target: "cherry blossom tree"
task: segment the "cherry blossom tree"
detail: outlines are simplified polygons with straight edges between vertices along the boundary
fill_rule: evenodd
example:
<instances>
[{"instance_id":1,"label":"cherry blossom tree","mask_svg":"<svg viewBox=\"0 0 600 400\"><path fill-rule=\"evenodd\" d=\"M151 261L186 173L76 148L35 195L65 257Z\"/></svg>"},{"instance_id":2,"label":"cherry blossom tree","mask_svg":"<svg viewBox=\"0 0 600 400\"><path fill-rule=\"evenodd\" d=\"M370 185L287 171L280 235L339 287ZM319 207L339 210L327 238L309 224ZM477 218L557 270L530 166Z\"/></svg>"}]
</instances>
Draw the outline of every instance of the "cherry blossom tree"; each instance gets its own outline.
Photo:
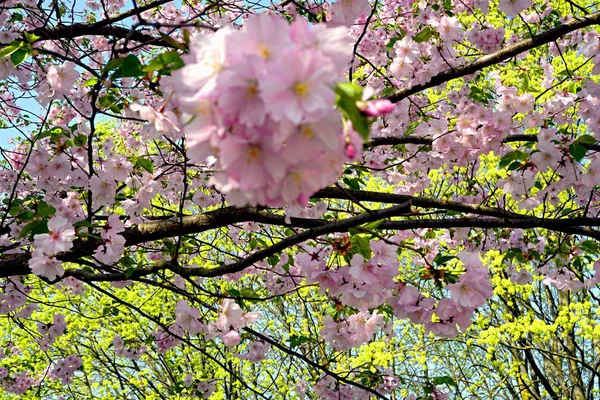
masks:
<instances>
[{"instance_id":1,"label":"cherry blossom tree","mask_svg":"<svg viewBox=\"0 0 600 400\"><path fill-rule=\"evenodd\" d=\"M179 398L444 399L453 398L592 399L600 396L600 303L597 286L600 282L600 112L600 64L599 9L589 0L400 0L283 1L279 3L226 1L116 0L0 0L0 145L0 388L5 398Z\"/></svg>"}]
</instances>

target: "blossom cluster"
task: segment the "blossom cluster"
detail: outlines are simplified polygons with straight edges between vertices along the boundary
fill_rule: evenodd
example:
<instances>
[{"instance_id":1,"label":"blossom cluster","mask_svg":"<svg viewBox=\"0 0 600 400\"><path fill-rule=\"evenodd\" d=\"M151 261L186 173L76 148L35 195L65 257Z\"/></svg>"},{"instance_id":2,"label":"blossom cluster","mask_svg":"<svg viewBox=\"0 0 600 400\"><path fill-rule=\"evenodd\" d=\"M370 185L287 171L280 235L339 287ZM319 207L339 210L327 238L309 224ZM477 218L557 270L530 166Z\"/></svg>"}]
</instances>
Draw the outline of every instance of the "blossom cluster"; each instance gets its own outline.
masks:
<instances>
[{"instance_id":1,"label":"blossom cluster","mask_svg":"<svg viewBox=\"0 0 600 400\"><path fill-rule=\"evenodd\" d=\"M299 254L295 257L295 263L299 266L306 277L307 283L318 283L321 291L328 290L330 295L338 296L343 304L365 311L383 304L392 294L395 284L393 280L398 274L399 264L395 246L388 244L383 241L370 241L370 247L375 255L367 261L363 256L357 253L351 258L349 266L333 269L328 267L323 253L319 256L305 253Z\"/></svg>"},{"instance_id":2,"label":"blossom cluster","mask_svg":"<svg viewBox=\"0 0 600 400\"><path fill-rule=\"evenodd\" d=\"M482 52L487 54L499 50L504 39L505 33L504 27L495 28L489 25L485 26L476 26L472 29L468 31L467 38L472 43Z\"/></svg>"},{"instance_id":3,"label":"blossom cluster","mask_svg":"<svg viewBox=\"0 0 600 400\"><path fill-rule=\"evenodd\" d=\"M144 354L147 349L147 347L143 345L138 348L127 347L125 342L120 335L115 335L112 342L113 347L116 355L132 360L136 360L140 359L141 355Z\"/></svg>"},{"instance_id":4,"label":"blossom cluster","mask_svg":"<svg viewBox=\"0 0 600 400\"><path fill-rule=\"evenodd\" d=\"M72 354L67 357L56 362L56 363L52 369L50 375L56 379L60 379L63 384L71 384L71 379L75 371L81 367L83 362L81 358L77 354Z\"/></svg>"},{"instance_id":5,"label":"blossom cluster","mask_svg":"<svg viewBox=\"0 0 600 400\"><path fill-rule=\"evenodd\" d=\"M211 155L216 157L215 167L218 171L208 182L227 195L228 202L234 205L255 204L278 206L295 203L306 204L310 194L336 181L343 165L345 140L339 112L334 111L335 95L333 87L345 74L351 58L350 39L344 27L332 28L322 24L311 26L301 18L290 25L283 19L267 14L248 17L239 31L229 27L221 28L213 35L191 43L191 54L185 57L185 66L160 84L175 93L170 102L180 116L177 122L174 114L163 113L161 117L153 116L154 126L164 134L176 138L181 137L180 126L185 134L188 155L195 163L203 163ZM150 113L146 107L135 106L136 110ZM170 114L169 122L164 120Z\"/></svg>"},{"instance_id":6,"label":"blossom cluster","mask_svg":"<svg viewBox=\"0 0 600 400\"><path fill-rule=\"evenodd\" d=\"M34 235L34 251L29 262L29 267L33 273L51 280L61 277L64 273L64 269L61 261L56 259L53 255L69 250L73 245L73 241L75 237L75 231L72 224L66 218L59 216L55 216L48 221L48 233Z\"/></svg>"},{"instance_id":7,"label":"blossom cluster","mask_svg":"<svg viewBox=\"0 0 600 400\"><path fill-rule=\"evenodd\" d=\"M36 338L36 341L40 346L42 350L48 350L52 345L55 341L57 337L64 334L67 327L64 316L61 314L55 314L53 318L53 322L49 324L38 323L37 328L38 332L43 336Z\"/></svg>"},{"instance_id":8,"label":"blossom cluster","mask_svg":"<svg viewBox=\"0 0 600 400\"><path fill-rule=\"evenodd\" d=\"M12 277L9 281L0 285L4 291L0 295L0 314L6 314L15 311L25 305L27 301L27 294L31 291L31 287L27 287L16 277Z\"/></svg>"}]
</instances>

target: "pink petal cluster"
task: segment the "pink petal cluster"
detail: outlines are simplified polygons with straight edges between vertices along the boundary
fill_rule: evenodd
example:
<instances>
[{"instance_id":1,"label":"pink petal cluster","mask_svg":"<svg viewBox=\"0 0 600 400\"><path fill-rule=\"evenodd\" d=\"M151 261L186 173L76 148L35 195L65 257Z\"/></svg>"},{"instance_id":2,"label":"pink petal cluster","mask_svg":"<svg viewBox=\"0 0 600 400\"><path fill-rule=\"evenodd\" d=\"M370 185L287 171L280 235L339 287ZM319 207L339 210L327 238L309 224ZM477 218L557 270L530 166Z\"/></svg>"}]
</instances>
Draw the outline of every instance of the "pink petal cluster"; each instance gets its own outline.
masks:
<instances>
[{"instance_id":1,"label":"pink petal cluster","mask_svg":"<svg viewBox=\"0 0 600 400\"><path fill-rule=\"evenodd\" d=\"M121 235L119 233L123 232L125 228L123 223L120 220L118 214L109 215L108 221L101 233L101 237L103 240L103 244L96 249L94 256L98 261L104 264L112 264L118 262L125 251L125 238Z\"/></svg>"},{"instance_id":2,"label":"pink petal cluster","mask_svg":"<svg viewBox=\"0 0 600 400\"><path fill-rule=\"evenodd\" d=\"M226 193L228 202L234 205L256 204L279 206L295 203L306 204L311 193L334 182L341 171L344 160L344 142L343 129L339 114L333 109L335 98L333 87L346 73L351 57L350 40L345 28L333 28L322 25L310 26L301 18L290 25L283 19L267 14L260 14L247 19L240 30L222 28L213 35L192 43L191 53L186 59L186 67L174 72L170 84L174 91L172 103L177 105L181 125L185 135L189 158L196 163L203 163L210 154L217 158L215 166L218 172L208 181L222 193ZM151 118L156 122L157 118L153 113Z\"/></svg>"},{"instance_id":3,"label":"pink petal cluster","mask_svg":"<svg viewBox=\"0 0 600 400\"><path fill-rule=\"evenodd\" d=\"M392 290L395 286L394 278L398 275L399 264L395 246L386 243L382 241L371 241L370 245L374 255L370 260L365 260L363 256L355 253L350 262L350 266L334 269L328 267L324 258L317 258L310 254L302 253L295 256L295 262L306 277L307 283L319 283L322 294L327 289L330 295L338 296L343 304L357 308L361 311L365 311L383 304L392 294Z\"/></svg>"},{"instance_id":4,"label":"pink petal cluster","mask_svg":"<svg viewBox=\"0 0 600 400\"><path fill-rule=\"evenodd\" d=\"M194 335L204 331L205 326L200 319L200 310L196 308L192 307L184 300L179 300L175 309L176 319L175 324L182 328L186 330L192 335Z\"/></svg>"},{"instance_id":5,"label":"pink petal cluster","mask_svg":"<svg viewBox=\"0 0 600 400\"><path fill-rule=\"evenodd\" d=\"M81 367L83 362L81 358L77 354L72 354L67 357L56 362L50 374L54 379L60 379L63 384L71 384L71 379L75 371Z\"/></svg>"},{"instance_id":6,"label":"pink petal cluster","mask_svg":"<svg viewBox=\"0 0 600 400\"><path fill-rule=\"evenodd\" d=\"M61 262L52 256L68 250L72 248L75 235L75 231L72 224L66 218L59 216L55 216L48 221L48 233L35 235L33 245L34 249L32 257L29 261L29 266L31 270L35 275L42 276L50 280L53 280L64 275L64 269Z\"/></svg>"},{"instance_id":7,"label":"pink petal cluster","mask_svg":"<svg viewBox=\"0 0 600 400\"><path fill-rule=\"evenodd\" d=\"M506 15L514 17L524 10L528 8L534 4L531 0L500 0L499 3L498 9L506 14Z\"/></svg>"},{"instance_id":8,"label":"pink petal cluster","mask_svg":"<svg viewBox=\"0 0 600 400\"><path fill-rule=\"evenodd\" d=\"M487 54L499 50L504 39L505 31L504 27L494 28L490 25L484 26L477 26L477 25L468 31L467 38L472 43L482 52Z\"/></svg>"},{"instance_id":9,"label":"pink petal cluster","mask_svg":"<svg viewBox=\"0 0 600 400\"><path fill-rule=\"evenodd\" d=\"M55 314L53 318L53 322L49 324L39 323L38 322L37 329L40 334L42 336L38 338L36 340L42 350L48 350L55 341L57 337L64 334L67 327L63 314Z\"/></svg>"},{"instance_id":10,"label":"pink petal cluster","mask_svg":"<svg viewBox=\"0 0 600 400\"><path fill-rule=\"evenodd\" d=\"M271 345L267 342L259 340L257 341L253 341L248 344L248 349L247 353L237 355L239 359L246 360L255 363L264 360L268 351L270 351Z\"/></svg>"},{"instance_id":11,"label":"pink petal cluster","mask_svg":"<svg viewBox=\"0 0 600 400\"><path fill-rule=\"evenodd\" d=\"M123 339L119 335L115 335L112 342L115 353L118 356L133 360L137 360L140 359L142 354L148 349L143 345L138 348L127 347Z\"/></svg>"},{"instance_id":12,"label":"pink petal cluster","mask_svg":"<svg viewBox=\"0 0 600 400\"><path fill-rule=\"evenodd\" d=\"M262 316L262 312L244 312L234 300L230 299L225 299L221 306L219 316L216 322L208 324L208 333L205 338L210 339L216 336L221 338L224 344L229 347L233 347L241 342L241 337L238 332L241 329L254 323Z\"/></svg>"}]
</instances>

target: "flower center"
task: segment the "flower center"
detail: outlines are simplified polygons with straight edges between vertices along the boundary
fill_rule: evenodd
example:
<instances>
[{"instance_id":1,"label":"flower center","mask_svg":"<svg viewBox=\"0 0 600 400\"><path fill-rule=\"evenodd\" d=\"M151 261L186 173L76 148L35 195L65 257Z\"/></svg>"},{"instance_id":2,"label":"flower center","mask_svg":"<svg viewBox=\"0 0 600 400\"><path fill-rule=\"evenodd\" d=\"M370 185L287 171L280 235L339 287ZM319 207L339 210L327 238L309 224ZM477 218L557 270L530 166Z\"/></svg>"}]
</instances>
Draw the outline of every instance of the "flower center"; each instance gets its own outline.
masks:
<instances>
[{"instance_id":1,"label":"flower center","mask_svg":"<svg viewBox=\"0 0 600 400\"><path fill-rule=\"evenodd\" d=\"M298 96L305 96L308 92L309 89L307 84L305 83L296 83L294 87L294 90Z\"/></svg>"},{"instance_id":2,"label":"flower center","mask_svg":"<svg viewBox=\"0 0 600 400\"><path fill-rule=\"evenodd\" d=\"M249 163L253 162L254 160L260 156L260 150L257 146L253 145L251 145L248 152L247 161Z\"/></svg>"},{"instance_id":3,"label":"flower center","mask_svg":"<svg viewBox=\"0 0 600 400\"><path fill-rule=\"evenodd\" d=\"M258 89L256 85L254 84L253 84L249 86L246 93L246 98L250 99L256 96L258 92Z\"/></svg>"}]
</instances>

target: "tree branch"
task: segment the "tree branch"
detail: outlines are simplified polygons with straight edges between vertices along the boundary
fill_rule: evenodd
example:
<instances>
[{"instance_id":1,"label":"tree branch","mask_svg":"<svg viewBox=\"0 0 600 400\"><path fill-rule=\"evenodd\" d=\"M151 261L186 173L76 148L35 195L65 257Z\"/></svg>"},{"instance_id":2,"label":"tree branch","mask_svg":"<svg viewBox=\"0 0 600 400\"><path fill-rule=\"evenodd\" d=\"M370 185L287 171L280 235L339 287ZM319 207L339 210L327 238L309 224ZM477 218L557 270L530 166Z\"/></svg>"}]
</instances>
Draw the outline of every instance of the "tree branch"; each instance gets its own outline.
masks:
<instances>
[{"instance_id":1,"label":"tree branch","mask_svg":"<svg viewBox=\"0 0 600 400\"><path fill-rule=\"evenodd\" d=\"M422 145L432 145L434 140L430 137L421 137L408 135L410 136L398 137L384 137L374 138L364 143L362 148L367 149L385 145L409 144ZM528 142L538 142L538 138L537 135L527 134L516 134L505 137L501 143ZM586 144L582 143L581 145L589 150L600 151L600 145L596 144Z\"/></svg>"},{"instance_id":2,"label":"tree branch","mask_svg":"<svg viewBox=\"0 0 600 400\"><path fill-rule=\"evenodd\" d=\"M424 84L420 84L399 90L385 98L395 103L400 101L412 95L429 88L435 87L444 83L479 71L486 67L494 65L537 47L553 42L562 37L574 31L593 25L600 23L600 12L587 15L563 24L530 38L506 47L496 52L484 56L472 62L442 72L432 77L430 81Z\"/></svg>"}]
</instances>

